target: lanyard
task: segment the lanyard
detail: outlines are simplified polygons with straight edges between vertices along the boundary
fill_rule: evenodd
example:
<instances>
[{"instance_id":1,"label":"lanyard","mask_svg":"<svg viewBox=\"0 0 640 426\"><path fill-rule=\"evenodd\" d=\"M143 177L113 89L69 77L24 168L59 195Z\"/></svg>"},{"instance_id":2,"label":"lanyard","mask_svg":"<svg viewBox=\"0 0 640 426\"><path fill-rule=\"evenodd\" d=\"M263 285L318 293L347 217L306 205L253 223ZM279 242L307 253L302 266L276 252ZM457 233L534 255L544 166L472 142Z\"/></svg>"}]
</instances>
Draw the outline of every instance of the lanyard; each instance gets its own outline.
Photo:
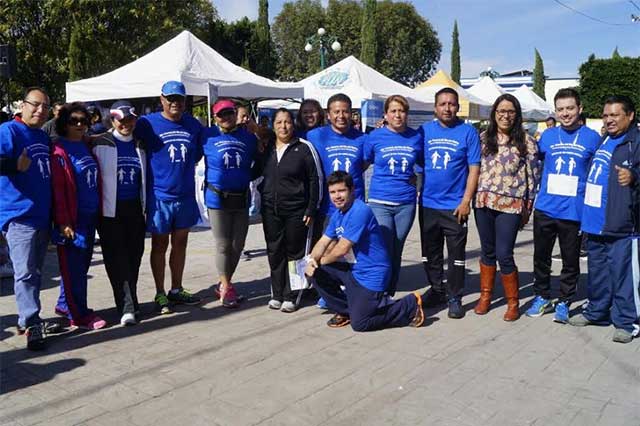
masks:
<instances>
[{"instance_id":1,"label":"lanyard","mask_svg":"<svg viewBox=\"0 0 640 426\"><path fill-rule=\"evenodd\" d=\"M577 144L578 139L581 128L578 128L578 129L574 138L572 142L573 145ZM558 131L558 140L560 144L564 144L560 136L560 131Z\"/></svg>"}]
</instances>

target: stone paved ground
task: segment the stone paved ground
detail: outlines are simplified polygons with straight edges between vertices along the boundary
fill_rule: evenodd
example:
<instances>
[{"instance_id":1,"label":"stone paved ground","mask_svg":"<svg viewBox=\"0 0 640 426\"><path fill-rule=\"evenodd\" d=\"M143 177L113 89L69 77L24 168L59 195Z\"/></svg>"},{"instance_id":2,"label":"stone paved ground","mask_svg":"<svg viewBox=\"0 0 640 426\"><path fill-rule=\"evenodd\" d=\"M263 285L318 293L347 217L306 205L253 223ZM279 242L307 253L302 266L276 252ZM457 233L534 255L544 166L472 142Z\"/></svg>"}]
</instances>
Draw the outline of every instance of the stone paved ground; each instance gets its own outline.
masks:
<instances>
[{"instance_id":1,"label":"stone paved ground","mask_svg":"<svg viewBox=\"0 0 640 426\"><path fill-rule=\"evenodd\" d=\"M208 231L192 232L184 285L205 297L202 306L182 309L170 316L155 316L150 302L143 306L144 322L128 329L116 325L94 332L71 331L51 339L50 350L38 354L24 350L24 337L14 335L16 318L11 280L3 280L0 298L0 425L9 425L329 425L577 425L640 425L640 342L624 345L611 343L612 327L592 327L578 329L553 323L550 315L537 319L524 318L512 324L501 320L504 309L500 288L491 312L482 318L471 312L478 295L478 242L475 228L470 229L467 294L463 300L468 315L462 320L447 319L446 311L430 311L426 327L419 329L404 328L357 335L350 328L330 329L324 324L328 318L306 301L307 306L290 315L266 309L269 296L268 272L261 226L252 224L246 246L256 257L241 263L236 278L239 291L250 298L240 310L225 310L212 296L213 269L212 240ZM112 324L118 323L98 246L90 272L90 305ZM424 279L420 261L418 236L415 226L405 249L401 289L407 292L421 287ZM532 234L530 227L519 235L516 258L521 270L523 302L531 302ZM44 317L51 317L57 293L58 277L55 253L48 254L42 298ZM146 255L141 272L140 300L151 301L154 291ZM584 298L585 275L581 276L580 298Z\"/></svg>"}]
</instances>

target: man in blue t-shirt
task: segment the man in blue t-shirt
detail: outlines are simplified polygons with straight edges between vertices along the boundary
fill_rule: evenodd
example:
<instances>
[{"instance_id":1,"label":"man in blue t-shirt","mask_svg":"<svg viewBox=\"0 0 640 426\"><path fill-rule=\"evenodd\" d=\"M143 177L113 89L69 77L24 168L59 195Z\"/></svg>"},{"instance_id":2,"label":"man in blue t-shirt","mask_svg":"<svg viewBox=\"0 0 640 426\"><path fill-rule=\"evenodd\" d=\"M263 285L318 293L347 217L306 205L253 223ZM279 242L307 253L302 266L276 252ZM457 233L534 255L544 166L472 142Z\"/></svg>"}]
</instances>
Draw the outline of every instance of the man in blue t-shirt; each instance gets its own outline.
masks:
<instances>
[{"instance_id":1,"label":"man in blue t-shirt","mask_svg":"<svg viewBox=\"0 0 640 426\"><path fill-rule=\"evenodd\" d=\"M542 135L539 142L539 154L544 163L540 189L536 200L533 224L534 228L534 291L536 296L531 306L526 313L529 317L539 317L552 308L550 279L553 248L557 237L559 243L562 260L562 269L560 279L560 296L555 307L554 321L565 324L568 320L569 308L575 294L580 272L580 223L588 168L592 157L599 144L600 137L596 132L581 124L580 116L582 107L578 92L570 87L558 91L554 98L555 111L561 126L548 128Z\"/></svg>"},{"instance_id":2,"label":"man in blue t-shirt","mask_svg":"<svg viewBox=\"0 0 640 426\"><path fill-rule=\"evenodd\" d=\"M140 118L135 129L135 137L143 140L147 151L148 169L147 225L152 234L152 245L150 257L151 267L156 287L156 295L154 301L162 314L171 313L169 303L193 305L200 302L200 298L187 292L182 287L182 283L189 229L199 221L200 215L195 196L195 164L202 158L202 140L204 133L202 125L192 116L185 112L186 94L185 85L176 81L169 81L163 85L160 98L163 110ZM169 265L171 272L171 291L166 296L164 286L166 254L170 238L172 246Z\"/></svg>"},{"instance_id":3,"label":"man in blue t-shirt","mask_svg":"<svg viewBox=\"0 0 640 426\"><path fill-rule=\"evenodd\" d=\"M425 306L430 307L438 306L448 301L450 318L462 318L464 314L461 303L464 288L467 233L467 223L470 212L470 204L476 190L480 166L480 140L474 127L465 123L456 116L459 110L459 101L457 92L450 88L443 88L435 94L435 112L436 120L423 124L420 130L423 134L424 146L424 178L421 192L422 228L422 251L426 259L424 266L428 283L431 287L426 295ZM443 246L446 240L448 256L447 281L445 286L443 266L444 262ZM481 269L487 276L489 267L481 264ZM495 266L492 271L495 277Z\"/></svg>"},{"instance_id":4,"label":"man in blue t-shirt","mask_svg":"<svg viewBox=\"0 0 640 426\"><path fill-rule=\"evenodd\" d=\"M26 90L21 110L21 116L0 126L0 226L7 240L14 267L14 284L18 313L18 331L26 333L28 350L39 350L45 348L44 325L40 317L40 304L41 272L49 239L51 200L50 140L48 135L40 129L47 118L49 107L49 97L43 89L34 87Z\"/></svg>"},{"instance_id":5,"label":"man in blue t-shirt","mask_svg":"<svg viewBox=\"0 0 640 426\"><path fill-rule=\"evenodd\" d=\"M381 230L369 206L361 200L355 198L354 183L351 175L343 171L335 171L328 177L327 183L331 201L336 209L329 221L324 234L316 244L311 252L305 274L315 277L317 290L326 302L328 309L334 311L335 315L326 324L331 327L342 327L350 323L354 331L371 331L392 327L411 326L420 327L424 321L421 296L417 291L396 301L386 295L391 273L390 259Z\"/></svg>"},{"instance_id":6,"label":"man in blue t-shirt","mask_svg":"<svg viewBox=\"0 0 640 426\"><path fill-rule=\"evenodd\" d=\"M612 96L605 100L603 120L607 133L592 159L588 173L582 215L581 230L587 233L588 269L587 306L582 313L570 318L569 323L575 327L601 323L613 323L615 330L613 342L628 343L639 334L640 299L640 132L636 123L636 110L633 101L628 96Z\"/></svg>"}]
</instances>

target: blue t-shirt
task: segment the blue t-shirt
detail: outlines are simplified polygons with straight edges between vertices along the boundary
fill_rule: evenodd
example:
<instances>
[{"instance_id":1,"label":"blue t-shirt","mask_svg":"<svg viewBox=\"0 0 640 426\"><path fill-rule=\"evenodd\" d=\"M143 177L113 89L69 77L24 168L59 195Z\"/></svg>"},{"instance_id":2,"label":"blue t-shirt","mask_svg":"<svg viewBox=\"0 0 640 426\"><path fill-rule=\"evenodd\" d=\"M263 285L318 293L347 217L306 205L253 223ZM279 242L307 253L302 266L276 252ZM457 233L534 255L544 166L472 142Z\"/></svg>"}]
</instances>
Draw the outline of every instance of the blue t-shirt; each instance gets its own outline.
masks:
<instances>
[{"instance_id":1,"label":"blue t-shirt","mask_svg":"<svg viewBox=\"0 0 640 426\"><path fill-rule=\"evenodd\" d=\"M553 218L565 220L580 221L582 216L582 209L588 168L592 157L598 146L601 137L594 131L585 126L569 131L559 126L547 130L543 133L539 142L539 154L544 160L544 164L539 192L536 198L535 208Z\"/></svg>"},{"instance_id":2,"label":"blue t-shirt","mask_svg":"<svg viewBox=\"0 0 640 426\"><path fill-rule=\"evenodd\" d=\"M368 201L382 203L401 204L416 203L416 191L414 169L415 162L421 162L423 155L423 145L422 136L415 130L408 128L402 133L397 133L385 127L375 130L366 136L364 147L364 157L366 162L373 164L373 174L369 190Z\"/></svg>"},{"instance_id":3,"label":"blue t-shirt","mask_svg":"<svg viewBox=\"0 0 640 426\"><path fill-rule=\"evenodd\" d=\"M333 172L339 170L348 172L353 177L356 198L364 200L365 190L363 175L363 149L364 135L359 131L351 127L346 134L336 133L329 124L315 129L307 133L307 140L312 143L321 158L325 179ZM336 210L327 195L323 198L319 213L330 215ZM326 190L322 193L329 194Z\"/></svg>"},{"instance_id":4,"label":"blue t-shirt","mask_svg":"<svg viewBox=\"0 0 640 426\"><path fill-rule=\"evenodd\" d=\"M148 180L153 195L161 200L170 201L195 197L195 166L202 156L202 147L203 127L195 118L186 113L176 122L163 118L161 111L141 117L137 123L134 136L143 140L147 148L148 161L149 165Z\"/></svg>"},{"instance_id":5,"label":"blue t-shirt","mask_svg":"<svg viewBox=\"0 0 640 426\"><path fill-rule=\"evenodd\" d=\"M50 225L51 198L50 145L50 140L48 135L40 129L34 129L21 122L15 120L0 125L0 157L17 160L25 148L31 160L30 167L24 172L18 172L8 176L0 175L0 229L6 231L10 222L15 221L31 226L37 229L47 229Z\"/></svg>"},{"instance_id":6,"label":"blue t-shirt","mask_svg":"<svg viewBox=\"0 0 640 426\"><path fill-rule=\"evenodd\" d=\"M97 213L99 206L99 201L98 184L99 180L97 164L85 143L71 141L61 138L59 139L68 155L72 165L75 178L78 213L90 215Z\"/></svg>"},{"instance_id":7,"label":"blue t-shirt","mask_svg":"<svg viewBox=\"0 0 640 426\"><path fill-rule=\"evenodd\" d=\"M257 138L243 128L238 128L230 133L222 133L216 128L211 128L206 130L207 135L203 147L205 158L205 168L206 182L222 191L237 192L242 192L248 189L251 178L251 169L257 149ZM220 198L216 192L204 187L205 202L208 208L217 209L221 208Z\"/></svg>"},{"instance_id":8,"label":"blue t-shirt","mask_svg":"<svg viewBox=\"0 0 640 426\"><path fill-rule=\"evenodd\" d=\"M435 120L423 124L421 128L424 140L424 175L422 195L422 206L433 209L448 210L453 210L458 207L464 195L470 166L480 164L480 141L476 129L460 120L452 127L443 126Z\"/></svg>"},{"instance_id":9,"label":"blue t-shirt","mask_svg":"<svg viewBox=\"0 0 640 426\"><path fill-rule=\"evenodd\" d=\"M597 235L601 234L605 223L607 199L608 199L608 184L612 155L617 145L623 141L626 135L626 133L615 138L607 137L597 150L593 158L588 171L581 227L582 231Z\"/></svg>"},{"instance_id":10,"label":"blue t-shirt","mask_svg":"<svg viewBox=\"0 0 640 426\"><path fill-rule=\"evenodd\" d=\"M336 210L332 215L325 231L325 235L332 239L345 238L353 243L352 252L346 258L350 263L356 260L352 265L352 274L359 284L372 291L381 292L387 289L391 273L389 254L380 228L370 207L359 199L355 199L352 205L346 213Z\"/></svg>"},{"instance_id":11,"label":"blue t-shirt","mask_svg":"<svg viewBox=\"0 0 640 426\"><path fill-rule=\"evenodd\" d=\"M142 171L140 161L135 148L135 143L132 141L126 142L118 140L114 135L117 152L117 170L116 174L117 184L117 200L132 200L140 198L141 175Z\"/></svg>"}]
</instances>

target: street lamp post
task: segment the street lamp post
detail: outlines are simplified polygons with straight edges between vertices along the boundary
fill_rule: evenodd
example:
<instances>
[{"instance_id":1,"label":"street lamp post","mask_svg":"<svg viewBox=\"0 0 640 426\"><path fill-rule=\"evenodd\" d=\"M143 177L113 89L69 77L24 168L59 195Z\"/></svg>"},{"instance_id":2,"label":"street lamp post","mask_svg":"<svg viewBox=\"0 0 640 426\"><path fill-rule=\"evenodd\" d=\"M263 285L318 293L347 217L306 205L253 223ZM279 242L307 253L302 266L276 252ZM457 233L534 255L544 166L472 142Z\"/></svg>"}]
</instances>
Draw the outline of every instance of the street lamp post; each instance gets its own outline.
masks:
<instances>
[{"instance_id":1,"label":"street lamp post","mask_svg":"<svg viewBox=\"0 0 640 426\"><path fill-rule=\"evenodd\" d=\"M320 53L321 69L326 68L325 55L328 51L327 46L330 46L332 50L337 52L341 49L341 45L336 37L327 35L325 29L321 27L317 30L317 34L307 38L307 42L304 48L307 53L312 51L315 44L319 45Z\"/></svg>"}]
</instances>

